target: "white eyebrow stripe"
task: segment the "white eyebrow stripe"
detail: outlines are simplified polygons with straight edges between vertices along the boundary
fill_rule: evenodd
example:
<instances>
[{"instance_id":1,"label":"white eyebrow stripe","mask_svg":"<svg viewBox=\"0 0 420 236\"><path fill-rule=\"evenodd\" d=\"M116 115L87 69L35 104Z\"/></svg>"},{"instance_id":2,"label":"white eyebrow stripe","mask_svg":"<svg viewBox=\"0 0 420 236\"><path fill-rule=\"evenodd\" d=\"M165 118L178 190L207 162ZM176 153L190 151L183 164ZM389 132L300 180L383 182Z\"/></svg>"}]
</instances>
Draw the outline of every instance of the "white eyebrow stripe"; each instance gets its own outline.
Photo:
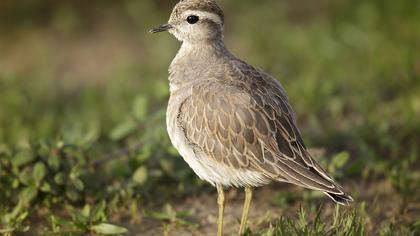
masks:
<instances>
[{"instance_id":1,"label":"white eyebrow stripe","mask_svg":"<svg viewBox=\"0 0 420 236\"><path fill-rule=\"evenodd\" d=\"M223 23L223 22L220 16L214 13L205 11L195 10L188 10L184 13L185 15L185 17L187 17L191 15L195 15L199 17L201 19L209 19L213 21L218 24L222 25Z\"/></svg>"}]
</instances>

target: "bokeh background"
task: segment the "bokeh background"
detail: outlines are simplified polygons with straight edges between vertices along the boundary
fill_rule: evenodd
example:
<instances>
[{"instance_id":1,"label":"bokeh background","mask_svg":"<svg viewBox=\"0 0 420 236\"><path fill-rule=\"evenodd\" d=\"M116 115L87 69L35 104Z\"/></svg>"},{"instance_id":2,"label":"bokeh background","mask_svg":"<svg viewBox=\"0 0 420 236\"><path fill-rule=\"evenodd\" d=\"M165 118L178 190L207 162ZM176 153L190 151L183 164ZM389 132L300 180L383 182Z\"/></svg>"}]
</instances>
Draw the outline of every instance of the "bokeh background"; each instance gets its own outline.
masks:
<instances>
[{"instance_id":1,"label":"bokeh background","mask_svg":"<svg viewBox=\"0 0 420 236\"><path fill-rule=\"evenodd\" d=\"M170 144L165 127L165 112L168 95L167 68L180 45L170 34L150 35L147 30L166 21L176 1L160 0L81 1L25 0L0 0L0 233L7 235L92 235L125 233L129 235L213 235L216 228L216 200L214 189L197 179ZM316 1L266 0L218 0L226 15L225 42L235 55L273 75L281 81L297 114L299 125L307 144L318 159L352 194L356 201L351 208L337 209L319 193L306 191L292 186L277 184L257 191L250 223L250 235L338 235L339 231L352 235L420 235L420 173L419 169L420 135L420 2L416 0L320 0ZM228 194L227 232L236 232L243 196L240 191L230 190Z\"/></svg>"}]
</instances>

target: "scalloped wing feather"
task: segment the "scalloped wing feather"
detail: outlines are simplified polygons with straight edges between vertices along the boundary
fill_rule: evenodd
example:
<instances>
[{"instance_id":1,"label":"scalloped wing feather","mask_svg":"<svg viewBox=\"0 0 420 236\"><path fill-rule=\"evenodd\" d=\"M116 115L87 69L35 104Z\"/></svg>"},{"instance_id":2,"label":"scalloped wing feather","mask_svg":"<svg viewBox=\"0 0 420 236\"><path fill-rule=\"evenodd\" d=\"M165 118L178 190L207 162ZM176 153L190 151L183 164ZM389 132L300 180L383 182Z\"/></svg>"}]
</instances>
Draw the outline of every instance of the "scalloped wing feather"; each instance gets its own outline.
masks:
<instances>
[{"instance_id":1,"label":"scalloped wing feather","mask_svg":"<svg viewBox=\"0 0 420 236\"><path fill-rule=\"evenodd\" d=\"M268 178L292 183L308 188L326 192L333 199L340 199L344 202L349 202L351 198L344 193L342 189L310 155L305 146L300 133L296 125L296 118L283 89L278 81L261 71L257 70L241 61L234 61L222 68L225 73L210 73L219 76L210 79L192 87L192 96L185 100L181 108L179 122L185 133L188 142L204 153L206 157L223 164L233 169L258 171L264 173Z\"/></svg>"}]
</instances>

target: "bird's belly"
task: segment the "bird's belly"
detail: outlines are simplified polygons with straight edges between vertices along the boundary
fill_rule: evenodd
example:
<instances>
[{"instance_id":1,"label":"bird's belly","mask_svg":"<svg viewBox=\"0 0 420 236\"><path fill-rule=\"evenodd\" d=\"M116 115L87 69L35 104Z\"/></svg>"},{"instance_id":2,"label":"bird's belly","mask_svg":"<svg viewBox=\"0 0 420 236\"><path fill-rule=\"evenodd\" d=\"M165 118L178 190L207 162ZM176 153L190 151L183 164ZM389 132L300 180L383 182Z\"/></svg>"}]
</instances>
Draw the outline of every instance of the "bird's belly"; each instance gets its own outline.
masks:
<instances>
[{"instance_id":1,"label":"bird's belly","mask_svg":"<svg viewBox=\"0 0 420 236\"><path fill-rule=\"evenodd\" d=\"M264 185L270 182L269 178L260 172L244 169L236 169L226 165L224 163L218 162L209 157L205 153L199 152L195 152L191 144L187 142L184 132L179 126L177 122L179 107L182 103L170 99L167 112L167 130L171 141L173 145L188 164L201 179L208 182L214 186L217 185L241 187L244 186L259 186Z\"/></svg>"}]
</instances>

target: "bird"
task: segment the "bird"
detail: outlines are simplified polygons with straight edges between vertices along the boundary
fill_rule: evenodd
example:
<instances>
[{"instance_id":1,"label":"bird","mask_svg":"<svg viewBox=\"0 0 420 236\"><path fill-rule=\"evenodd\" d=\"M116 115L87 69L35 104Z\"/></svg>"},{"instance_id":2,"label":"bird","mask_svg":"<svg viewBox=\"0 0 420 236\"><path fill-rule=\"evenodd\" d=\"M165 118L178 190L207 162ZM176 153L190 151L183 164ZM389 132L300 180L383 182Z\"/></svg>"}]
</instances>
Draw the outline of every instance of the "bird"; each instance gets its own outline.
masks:
<instances>
[{"instance_id":1,"label":"bird","mask_svg":"<svg viewBox=\"0 0 420 236\"><path fill-rule=\"evenodd\" d=\"M242 236L245 232L254 188L266 185L272 182L282 182L296 185L309 189L323 192L338 204L348 205L354 200L313 158L305 145L297 125L296 117L284 89L278 80L265 72L250 65L233 55L226 47L224 41L224 13L215 0L181 0L175 5L168 22L150 30L151 34L167 31L181 42L180 48L169 67L169 87L170 93L166 116L167 131L172 144L198 177L217 188L218 219L217 236L223 235L223 221L225 204L224 191L228 187L245 188L245 199L238 234Z\"/></svg>"}]
</instances>

